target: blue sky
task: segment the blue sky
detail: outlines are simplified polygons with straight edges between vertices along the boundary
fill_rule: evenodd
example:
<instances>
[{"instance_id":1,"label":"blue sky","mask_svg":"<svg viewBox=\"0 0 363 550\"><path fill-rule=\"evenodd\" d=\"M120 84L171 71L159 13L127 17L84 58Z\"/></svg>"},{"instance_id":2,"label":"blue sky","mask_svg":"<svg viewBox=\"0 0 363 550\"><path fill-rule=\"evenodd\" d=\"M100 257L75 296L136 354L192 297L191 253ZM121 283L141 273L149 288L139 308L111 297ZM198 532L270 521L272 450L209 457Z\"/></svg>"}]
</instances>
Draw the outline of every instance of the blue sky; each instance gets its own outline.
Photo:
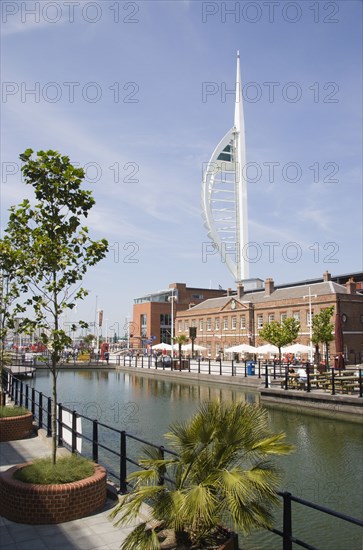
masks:
<instances>
[{"instance_id":1,"label":"blue sky","mask_svg":"<svg viewBox=\"0 0 363 550\"><path fill-rule=\"evenodd\" d=\"M20 181L18 155L26 149L56 149L87 169L87 185L97 201L88 223L95 238L106 237L112 246L108 257L88 274L84 283L91 293L77 308L77 315L87 321L93 321L96 299L110 325L116 321L122 326L132 311L133 298L168 286L172 281L198 287L235 286L230 273L218 257L206 254L208 240L201 216L200 201L202 170L218 142L233 124L234 96L227 92L235 86L236 50L240 51L245 116L248 177L249 240L251 244L250 277L273 277L277 284L319 276L327 269L334 274L362 270L362 71L362 5L361 1L327 2L217 2L187 1L79 2L2 2L2 138L1 227L6 225L8 206L19 203L30 191Z\"/></svg>"}]
</instances>

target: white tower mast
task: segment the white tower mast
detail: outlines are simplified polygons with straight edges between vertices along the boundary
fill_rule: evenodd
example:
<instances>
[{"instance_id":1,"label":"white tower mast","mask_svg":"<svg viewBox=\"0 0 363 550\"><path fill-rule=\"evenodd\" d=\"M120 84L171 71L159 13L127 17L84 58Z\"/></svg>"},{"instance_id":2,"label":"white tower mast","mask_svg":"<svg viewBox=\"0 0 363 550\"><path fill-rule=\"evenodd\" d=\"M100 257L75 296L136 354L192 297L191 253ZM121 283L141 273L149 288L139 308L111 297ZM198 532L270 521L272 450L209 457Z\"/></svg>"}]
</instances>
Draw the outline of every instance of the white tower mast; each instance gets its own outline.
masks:
<instances>
[{"instance_id":1,"label":"white tower mast","mask_svg":"<svg viewBox=\"0 0 363 550\"><path fill-rule=\"evenodd\" d=\"M214 151L203 175L202 204L203 215L209 236L237 283L249 277L249 264L247 259L246 248L248 241L247 184L244 177L246 160L245 145L245 135L242 92L240 74L240 59L239 52L237 52L237 64L234 127L227 132Z\"/></svg>"}]
</instances>

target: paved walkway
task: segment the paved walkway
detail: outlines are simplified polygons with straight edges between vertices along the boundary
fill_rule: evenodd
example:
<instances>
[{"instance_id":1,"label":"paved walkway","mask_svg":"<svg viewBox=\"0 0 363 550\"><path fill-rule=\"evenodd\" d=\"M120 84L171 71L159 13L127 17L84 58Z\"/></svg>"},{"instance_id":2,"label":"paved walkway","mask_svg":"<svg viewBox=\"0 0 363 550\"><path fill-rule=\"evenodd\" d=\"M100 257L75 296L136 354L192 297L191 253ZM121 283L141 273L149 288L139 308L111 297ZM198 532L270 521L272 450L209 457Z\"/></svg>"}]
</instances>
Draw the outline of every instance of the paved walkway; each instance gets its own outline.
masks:
<instances>
[{"instance_id":1,"label":"paved walkway","mask_svg":"<svg viewBox=\"0 0 363 550\"><path fill-rule=\"evenodd\" d=\"M108 499L103 510L91 516L60 524L52 525L29 525L12 522L0 516L0 546L1 550L90 550L118 550L123 540L131 529L131 527L124 528L114 527L113 523L108 517L111 510L116 504L115 500ZM37 457L42 457L50 455L51 449L49 440L41 434L30 438L11 442L0 442L0 471L5 471L10 467L27 461Z\"/></svg>"}]
</instances>

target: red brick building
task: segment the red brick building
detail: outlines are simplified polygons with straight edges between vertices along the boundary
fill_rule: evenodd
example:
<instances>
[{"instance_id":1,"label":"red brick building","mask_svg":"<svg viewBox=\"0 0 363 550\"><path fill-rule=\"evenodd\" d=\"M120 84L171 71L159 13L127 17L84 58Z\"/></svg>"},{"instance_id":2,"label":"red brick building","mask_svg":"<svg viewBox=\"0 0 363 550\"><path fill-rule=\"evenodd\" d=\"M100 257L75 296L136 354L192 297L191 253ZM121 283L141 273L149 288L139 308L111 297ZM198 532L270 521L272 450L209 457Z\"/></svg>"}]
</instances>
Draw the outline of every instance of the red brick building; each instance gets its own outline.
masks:
<instances>
[{"instance_id":1,"label":"red brick building","mask_svg":"<svg viewBox=\"0 0 363 550\"><path fill-rule=\"evenodd\" d=\"M211 289L188 287L183 283L171 283L167 289L144 295L138 298L134 299L133 312L133 319L130 325L130 343L133 348L138 348L145 347L147 340L153 337L153 345L162 342L170 344L171 340L171 314L173 309L173 313L174 321L178 312L185 310L208 299L219 297L226 295L226 290L220 289ZM173 307L170 301L173 300Z\"/></svg>"},{"instance_id":2,"label":"red brick building","mask_svg":"<svg viewBox=\"0 0 363 550\"><path fill-rule=\"evenodd\" d=\"M175 322L175 335L189 334L189 327L196 327L197 337L194 343L206 347L206 357L222 356L225 349L235 344L246 343L257 346L264 343L259 336L259 331L264 324L273 320L280 321L285 317L293 317L300 321L301 329L298 341L304 344L310 344L310 311L312 316L327 307L334 306L335 311L340 311L343 328L345 358L351 363L363 362L363 313L362 274L358 274L356 283L352 277L345 276L333 278L347 281L343 284L333 281L330 273L325 272L322 280L314 280L277 287L272 279L267 278L263 289L245 291L243 286L239 285L236 292L229 291L223 296L211 297L191 307L178 309ZM330 346L331 358L335 352L334 340Z\"/></svg>"}]
</instances>

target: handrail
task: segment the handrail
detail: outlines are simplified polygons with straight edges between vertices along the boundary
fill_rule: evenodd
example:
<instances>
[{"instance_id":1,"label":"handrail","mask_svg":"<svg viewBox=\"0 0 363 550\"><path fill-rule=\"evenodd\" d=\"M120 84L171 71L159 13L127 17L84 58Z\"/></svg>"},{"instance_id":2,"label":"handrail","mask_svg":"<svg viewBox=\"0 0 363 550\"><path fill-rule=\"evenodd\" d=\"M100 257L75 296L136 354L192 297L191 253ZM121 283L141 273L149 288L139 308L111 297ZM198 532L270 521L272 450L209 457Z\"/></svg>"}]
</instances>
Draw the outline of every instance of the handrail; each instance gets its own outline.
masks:
<instances>
[{"instance_id":1,"label":"handrail","mask_svg":"<svg viewBox=\"0 0 363 550\"><path fill-rule=\"evenodd\" d=\"M109 475L118 481L121 493L127 493L127 463L140 468L146 469L132 458L127 455L128 439L159 449L162 455L168 454L178 457L177 453L162 446L151 443L141 438L105 424L69 409L58 403L58 443L70 448L71 452L76 452L76 442L77 436L90 443L92 460L98 462L99 448L119 458L119 472L118 476L113 470L113 466L106 460L105 464ZM283 498L283 530L275 528L269 528L270 532L282 537L283 550L292 550L293 543L309 550L320 550L317 548L293 536L292 513L292 501L297 503L363 528L363 521L312 502L295 496L288 492L277 491L277 495ZM4 387L16 405L23 404L26 408L30 408L41 429L43 425L43 412L46 412L46 428L49 436L52 432L51 419L49 413L51 409L51 398L36 390L17 378L10 372L4 372ZM99 432L100 427L119 435L119 441L118 450L106 445L100 441ZM81 418L92 424L91 437L85 433L78 433L76 426L76 418ZM72 414L72 426L63 422L63 410ZM71 432L71 446L63 441L63 428ZM164 474L160 481L161 485L166 481L173 483L171 479ZM43 397L47 405L43 408ZM36 399L38 394L38 404Z\"/></svg>"}]
</instances>

